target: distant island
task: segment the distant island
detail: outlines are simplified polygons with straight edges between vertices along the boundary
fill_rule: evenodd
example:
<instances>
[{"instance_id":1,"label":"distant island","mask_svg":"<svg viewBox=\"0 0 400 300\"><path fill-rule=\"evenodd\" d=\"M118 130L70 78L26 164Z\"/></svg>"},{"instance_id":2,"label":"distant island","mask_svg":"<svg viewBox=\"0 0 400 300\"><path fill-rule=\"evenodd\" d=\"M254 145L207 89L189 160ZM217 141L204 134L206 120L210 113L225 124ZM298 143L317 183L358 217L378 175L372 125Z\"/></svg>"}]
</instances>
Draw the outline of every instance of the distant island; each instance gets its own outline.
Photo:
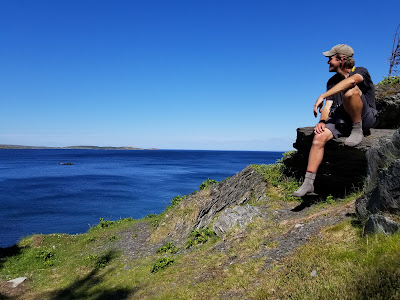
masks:
<instances>
[{"instance_id":1,"label":"distant island","mask_svg":"<svg viewBox=\"0 0 400 300\"><path fill-rule=\"evenodd\" d=\"M159 150L156 148L151 148L147 149L134 147L116 147L108 146L104 147L96 146L76 146L58 147L38 146L13 145L0 144L0 149L77 149L98 150Z\"/></svg>"}]
</instances>

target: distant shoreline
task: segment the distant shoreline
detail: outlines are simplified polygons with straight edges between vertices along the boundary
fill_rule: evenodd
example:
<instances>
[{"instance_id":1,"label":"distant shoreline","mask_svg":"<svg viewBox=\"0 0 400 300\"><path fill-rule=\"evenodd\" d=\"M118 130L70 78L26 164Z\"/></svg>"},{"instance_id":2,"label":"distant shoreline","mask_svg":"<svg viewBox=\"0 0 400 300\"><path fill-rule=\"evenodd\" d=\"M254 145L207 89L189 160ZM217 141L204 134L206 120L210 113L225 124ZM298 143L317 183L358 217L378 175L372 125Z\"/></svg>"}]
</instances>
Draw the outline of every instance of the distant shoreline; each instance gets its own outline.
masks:
<instances>
[{"instance_id":1,"label":"distant shoreline","mask_svg":"<svg viewBox=\"0 0 400 300\"><path fill-rule=\"evenodd\" d=\"M147 149L134 147L116 147L108 146L104 147L98 146L76 146L58 147L38 146L13 145L0 144L0 149L75 149L96 150L159 150L156 148L151 148Z\"/></svg>"}]
</instances>

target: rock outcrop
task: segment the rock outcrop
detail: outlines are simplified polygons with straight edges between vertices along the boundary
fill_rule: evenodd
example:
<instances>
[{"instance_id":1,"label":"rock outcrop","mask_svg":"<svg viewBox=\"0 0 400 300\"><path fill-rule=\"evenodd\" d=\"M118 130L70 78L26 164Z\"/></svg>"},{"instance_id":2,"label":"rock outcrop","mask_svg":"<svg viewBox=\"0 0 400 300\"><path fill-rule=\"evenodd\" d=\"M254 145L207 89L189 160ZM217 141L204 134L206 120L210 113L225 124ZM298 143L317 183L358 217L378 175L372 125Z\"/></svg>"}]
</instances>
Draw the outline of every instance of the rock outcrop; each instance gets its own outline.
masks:
<instances>
[{"instance_id":1,"label":"rock outcrop","mask_svg":"<svg viewBox=\"0 0 400 300\"><path fill-rule=\"evenodd\" d=\"M356 204L356 212L362 217L367 217L368 215L382 211L398 214L400 213L400 128L392 135L385 138L381 139L373 146L369 150L366 154L366 158L368 162L368 173L364 193L364 197L358 200Z\"/></svg>"},{"instance_id":2,"label":"rock outcrop","mask_svg":"<svg viewBox=\"0 0 400 300\"><path fill-rule=\"evenodd\" d=\"M367 151L372 147L377 144L380 139L391 137L396 130L390 129L371 129L371 134L365 137L358 146L351 148L344 145L345 138L333 139L326 144L324 158L317 175L315 182L315 192L323 196L331 194L337 196L343 195L352 191L352 190L362 188L367 174L367 169L368 163L366 155ZM313 138L313 127L297 128L297 138L294 147L298 151L285 159L284 162L288 169L289 174L294 176L302 181L307 167L308 157Z\"/></svg>"},{"instance_id":3,"label":"rock outcrop","mask_svg":"<svg viewBox=\"0 0 400 300\"><path fill-rule=\"evenodd\" d=\"M217 215L219 213L226 208L243 204L250 200L258 201L259 200L266 197L266 184L258 173L251 166L247 166L244 170L228 179L217 184L211 188L210 200L205 203L200 209L196 221L196 228L202 228L208 226Z\"/></svg>"},{"instance_id":4,"label":"rock outcrop","mask_svg":"<svg viewBox=\"0 0 400 300\"><path fill-rule=\"evenodd\" d=\"M400 85L376 85L376 104L378 112L377 119L374 125L374 128L381 129L395 129L400 127Z\"/></svg>"},{"instance_id":5,"label":"rock outcrop","mask_svg":"<svg viewBox=\"0 0 400 300\"><path fill-rule=\"evenodd\" d=\"M208 227L214 227L215 232L222 235L229 231L236 224L247 224L257 214L257 210L246 203L267 202L266 191L267 184L259 173L251 166L247 166L245 169L231 177L220 182L186 196L178 205L173 207L163 217L156 229L152 234L152 242L158 242L163 240L168 241L173 241L179 244L183 244L192 230Z\"/></svg>"}]
</instances>

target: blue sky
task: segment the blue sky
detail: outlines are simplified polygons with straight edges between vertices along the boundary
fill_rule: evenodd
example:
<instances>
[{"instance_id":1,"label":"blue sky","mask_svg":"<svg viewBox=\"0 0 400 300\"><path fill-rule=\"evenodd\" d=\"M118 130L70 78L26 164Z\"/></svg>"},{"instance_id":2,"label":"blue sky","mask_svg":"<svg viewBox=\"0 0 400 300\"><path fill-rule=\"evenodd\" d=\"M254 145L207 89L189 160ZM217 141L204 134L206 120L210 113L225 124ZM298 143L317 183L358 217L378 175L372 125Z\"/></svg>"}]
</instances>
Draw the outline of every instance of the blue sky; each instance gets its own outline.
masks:
<instances>
[{"instance_id":1,"label":"blue sky","mask_svg":"<svg viewBox=\"0 0 400 300\"><path fill-rule=\"evenodd\" d=\"M296 136L296 128L315 125L316 121L312 112L315 99L324 92L327 79L332 75L328 71L327 59L321 54L337 44L346 43L354 48L356 65L368 68L375 83L388 74L388 61L395 31L400 21L397 1L356 1L330 4L326 1L305 1L167 0L118 0L112 1L90 0L0 0L0 144L15 144L53 146L82 145L152 147L164 149L197 149L290 151Z\"/></svg>"}]
</instances>

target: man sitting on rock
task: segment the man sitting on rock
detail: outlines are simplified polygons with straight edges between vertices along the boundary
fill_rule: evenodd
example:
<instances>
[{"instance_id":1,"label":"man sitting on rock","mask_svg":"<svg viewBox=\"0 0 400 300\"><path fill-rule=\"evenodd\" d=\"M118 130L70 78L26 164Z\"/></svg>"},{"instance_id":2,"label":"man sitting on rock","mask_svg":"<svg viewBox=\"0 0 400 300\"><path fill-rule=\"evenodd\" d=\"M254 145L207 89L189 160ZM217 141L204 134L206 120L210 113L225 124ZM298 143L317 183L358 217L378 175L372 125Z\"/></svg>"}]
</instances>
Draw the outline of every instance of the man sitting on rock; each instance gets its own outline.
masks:
<instances>
[{"instance_id":1,"label":"man sitting on rock","mask_svg":"<svg viewBox=\"0 0 400 300\"><path fill-rule=\"evenodd\" d=\"M323 52L324 56L328 57L329 71L337 73L329 79L327 83L327 91L320 96L315 103L314 108L314 114L317 118L318 110L321 114L319 123L314 127L314 136L312 146L310 150L307 169L304 181L302 185L292 196L301 197L314 192L314 182L317 170L323 159L325 144L333 138L337 138L341 136L348 136L344 143L348 146L353 147L359 144L363 140L364 132L368 132L374 123L376 114L375 95L374 85L368 72L368 70L362 67L354 67L353 50L350 46L343 44L335 45L330 51Z\"/></svg>"}]
</instances>

